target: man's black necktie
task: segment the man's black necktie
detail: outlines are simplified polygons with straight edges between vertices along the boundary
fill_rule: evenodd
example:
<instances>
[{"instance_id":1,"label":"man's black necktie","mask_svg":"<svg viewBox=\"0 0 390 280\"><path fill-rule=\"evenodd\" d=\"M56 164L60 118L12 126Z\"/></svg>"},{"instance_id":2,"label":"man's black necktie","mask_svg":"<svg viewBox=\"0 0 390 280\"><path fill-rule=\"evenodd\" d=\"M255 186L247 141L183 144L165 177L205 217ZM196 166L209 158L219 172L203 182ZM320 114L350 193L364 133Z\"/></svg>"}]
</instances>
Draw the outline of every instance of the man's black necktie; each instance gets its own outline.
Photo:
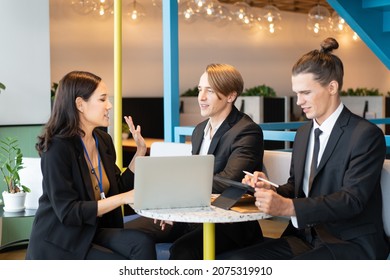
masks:
<instances>
[{"instance_id":1,"label":"man's black necktie","mask_svg":"<svg viewBox=\"0 0 390 280\"><path fill-rule=\"evenodd\" d=\"M323 132L318 128L317 127L314 131L315 140L314 145L312 159L310 173L308 189L307 197L309 194L315 174L317 169L318 161L318 157L320 145L319 135ZM314 242L313 241L313 232L315 232L315 230L311 227L306 227L305 230L306 241L310 243Z\"/></svg>"},{"instance_id":2,"label":"man's black necktie","mask_svg":"<svg viewBox=\"0 0 390 280\"><path fill-rule=\"evenodd\" d=\"M316 172L318 164L318 157L320 146L320 142L319 137L322 132L319 128L315 128L314 133L315 139L313 152L312 159L310 172L309 183L309 190L307 191L310 191L314 176Z\"/></svg>"}]
</instances>

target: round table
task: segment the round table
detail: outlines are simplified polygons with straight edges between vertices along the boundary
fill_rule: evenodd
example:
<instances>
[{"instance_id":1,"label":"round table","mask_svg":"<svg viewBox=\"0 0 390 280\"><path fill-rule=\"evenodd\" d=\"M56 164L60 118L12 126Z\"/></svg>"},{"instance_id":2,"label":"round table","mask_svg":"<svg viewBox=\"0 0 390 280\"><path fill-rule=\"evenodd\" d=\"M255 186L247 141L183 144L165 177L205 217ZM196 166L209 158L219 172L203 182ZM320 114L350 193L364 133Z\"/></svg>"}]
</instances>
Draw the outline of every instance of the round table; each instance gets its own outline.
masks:
<instances>
[{"instance_id":1,"label":"round table","mask_svg":"<svg viewBox=\"0 0 390 280\"><path fill-rule=\"evenodd\" d=\"M221 223L242 222L263 219L271 217L271 216L261 212L245 213L229 210L225 210L221 208L210 206L211 207L188 208L162 209L148 209L146 210L134 209L139 215L155 219L179 222L199 223L203 223L204 245L204 259L207 260L215 259L215 223Z\"/></svg>"}]
</instances>

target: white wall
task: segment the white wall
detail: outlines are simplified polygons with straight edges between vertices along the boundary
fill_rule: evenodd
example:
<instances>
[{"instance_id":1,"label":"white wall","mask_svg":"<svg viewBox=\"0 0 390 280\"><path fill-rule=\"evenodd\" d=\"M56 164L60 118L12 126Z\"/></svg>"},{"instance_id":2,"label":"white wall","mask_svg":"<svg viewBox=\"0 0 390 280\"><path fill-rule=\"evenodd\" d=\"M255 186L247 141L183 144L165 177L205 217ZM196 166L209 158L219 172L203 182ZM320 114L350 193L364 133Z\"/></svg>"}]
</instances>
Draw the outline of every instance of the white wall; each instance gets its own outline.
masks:
<instances>
[{"instance_id":1,"label":"white wall","mask_svg":"<svg viewBox=\"0 0 390 280\"><path fill-rule=\"evenodd\" d=\"M50 53L49 30L49 0L0 0L0 9L0 82L5 84L6 90L1 92L0 97L0 125L40 124L45 123L50 113Z\"/></svg>"},{"instance_id":2,"label":"white wall","mask_svg":"<svg viewBox=\"0 0 390 280\"><path fill-rule=\"evenodd\" d=\"M283 29L280 33L271 37L260 31L243 30L234 23L224 27L219 27L205 20L189 24L179 21L180 93L197 85L199 78L208 63L214 62L229 63L237 67L243 75L246 88L265 83L275 89L278 95L291 95L291 84L290 71L293 64L302 54L320 46L320 42L331 34L316 38L306 30L306 15L286 12L282 12ZM57 81L66 73L77 68L94 72L103 78L113 91L113 19L103 22L88 16L80 16L71 10L67 0L50 0L51 8L51 67L52 81ZM161 8L152 7L150 0L138 0L146 8L147 16L140 25L131 25L124 19L123 26L123 96L163 96L162 59L162 29ZM345 89L349 87L373 87L385 92L390 91L390 72L365 45L362 41L354 42L350 37L332 34L340 42L340 48L335 52L345 63Z\"/></svg>"}]
</instances>

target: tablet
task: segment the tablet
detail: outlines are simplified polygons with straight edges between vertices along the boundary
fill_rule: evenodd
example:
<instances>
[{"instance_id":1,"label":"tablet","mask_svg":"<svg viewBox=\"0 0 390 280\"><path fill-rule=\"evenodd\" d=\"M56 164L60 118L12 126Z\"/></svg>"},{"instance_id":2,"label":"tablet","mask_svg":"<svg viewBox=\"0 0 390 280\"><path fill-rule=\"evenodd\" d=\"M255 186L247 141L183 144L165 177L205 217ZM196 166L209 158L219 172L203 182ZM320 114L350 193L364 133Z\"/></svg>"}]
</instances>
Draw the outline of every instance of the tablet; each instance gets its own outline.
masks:
<instances>
[{"instance_id":1,"label":"tablet","mask_svg":"<svg viewBox=\"0 0 390 280\"><path fill-rule=\"evenodd\" d=\"M221 194L219 197L214 200L211 204L214 206L227 210L231 208L233 206L240 200L243 195L249 192L253 194L254 190L251 186L222 177L218 175L215 175L213 180L224 184L228 186Z\"/></svg>"},{"instance_id":2,"label":"tablet","mask_svg":"<svg viewBox=\"0 0 390 280\"><path fill-rule=\"evenodd\" d=\"M218 175L215 175L214 178L215 181L231 186L240 188L245 190L248 191L253 194L254 192L254 188L249 185L226 178Z\"/></svg>"}]
</instances>

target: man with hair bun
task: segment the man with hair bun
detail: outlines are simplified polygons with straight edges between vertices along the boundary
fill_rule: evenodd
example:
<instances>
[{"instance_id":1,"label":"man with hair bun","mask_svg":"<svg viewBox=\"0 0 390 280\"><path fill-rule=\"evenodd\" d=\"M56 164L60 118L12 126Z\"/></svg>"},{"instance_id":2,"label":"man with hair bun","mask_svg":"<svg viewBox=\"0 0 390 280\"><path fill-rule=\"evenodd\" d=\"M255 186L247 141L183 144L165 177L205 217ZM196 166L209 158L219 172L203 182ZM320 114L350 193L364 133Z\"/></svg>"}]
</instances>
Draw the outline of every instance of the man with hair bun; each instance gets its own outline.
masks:
<instances>
[{"instance_id":1,"label":"man with hair bun","mask_svg":"<svg viewBox=\"0 0 390 280\"><path fill-rule=\"evenodd\" d=\"M297 96L297 105L301 107L307 118L312 120L298 129L294 142L290 170L290 176L286 184L282 185L277 189L262 181L258 181L258 177L267 178L263 172L256 172L253 178L246 176L242 181L255 187L256 206L262 211L273 216L290 216L291 220L280 238L264 242L218 256L221 259L377 259L386 259L389 253L389 244L384 232L382 218L381 172L386 153L386 148L383 132L374 124L352 113L341 101L339 93L343 84L343 62L331 52L339 47L338 42L333 38L328 38L322 42L320 50L313 50L303 55L292 67L292 88Z\"/></svg>"}]
</instances>

